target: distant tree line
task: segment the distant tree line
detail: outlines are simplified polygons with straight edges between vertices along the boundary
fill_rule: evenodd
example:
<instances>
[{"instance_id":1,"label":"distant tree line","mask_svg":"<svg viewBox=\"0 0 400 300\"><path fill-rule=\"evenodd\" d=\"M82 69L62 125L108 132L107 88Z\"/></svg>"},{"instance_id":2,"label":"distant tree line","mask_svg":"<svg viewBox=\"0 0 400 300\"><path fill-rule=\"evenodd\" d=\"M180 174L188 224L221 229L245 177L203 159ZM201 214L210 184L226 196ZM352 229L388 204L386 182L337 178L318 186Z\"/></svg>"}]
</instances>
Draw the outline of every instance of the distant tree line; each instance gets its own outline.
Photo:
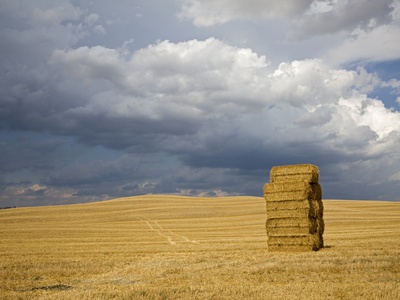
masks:
<instances>
[{"instance_id":1,"label":"distant tree line","mask_svg":"<svg viewBox=\"0 0 400 300\"><path fill-rule=\"evenodd\" d=\"M6 207L0 207L0 209L9 209L16 208L16 206L10 206Z\"/></svg>"}]
</instances>

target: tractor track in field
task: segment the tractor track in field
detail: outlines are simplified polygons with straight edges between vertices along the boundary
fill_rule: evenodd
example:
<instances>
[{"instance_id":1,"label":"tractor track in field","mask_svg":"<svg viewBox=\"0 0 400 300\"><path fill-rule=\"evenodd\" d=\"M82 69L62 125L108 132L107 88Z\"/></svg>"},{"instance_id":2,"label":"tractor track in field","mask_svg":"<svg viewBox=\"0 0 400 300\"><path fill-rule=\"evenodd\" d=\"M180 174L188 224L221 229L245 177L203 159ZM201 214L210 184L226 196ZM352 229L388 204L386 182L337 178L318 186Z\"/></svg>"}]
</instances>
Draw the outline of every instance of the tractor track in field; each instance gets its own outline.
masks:
<instances>
[{"instance_id":1,"label":"tractor track in field","mask_svg":"<svg viewBox=\"0 0 400 300\"><path fill-rule=\"evenodd\" d=\"M199 242L188 238L186 236L180 235L175 233L170 230L164 228L159 224L157 220L153 220L148 218L137 218L141 221L145 222L149 228L151 230L157 233L164 238L165 238L170 245L176 245L178 241L179 242L184 242L188 243L199 244Z\"/></svg>"}]
</instances>

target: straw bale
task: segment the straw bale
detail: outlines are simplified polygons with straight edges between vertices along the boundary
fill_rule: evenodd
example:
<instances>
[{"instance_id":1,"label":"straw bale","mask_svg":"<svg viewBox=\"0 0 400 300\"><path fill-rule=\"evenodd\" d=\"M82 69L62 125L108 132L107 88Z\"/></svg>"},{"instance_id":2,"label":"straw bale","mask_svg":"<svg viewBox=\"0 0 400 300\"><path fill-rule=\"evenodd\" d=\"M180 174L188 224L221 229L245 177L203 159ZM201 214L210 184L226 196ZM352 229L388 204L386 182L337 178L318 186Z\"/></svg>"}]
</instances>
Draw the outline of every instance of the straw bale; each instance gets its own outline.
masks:
<instances>
[{"instance_id":1,"label":"straw bale","mask_svg":"<svg viewBox=\"0 0 400 300\"><path fill-rule=\"evenodd\" d=\"M320 234L317 234L317 245L319 249L325 248L324 247L323 237L322 233L318 233Z\"/></svg>"},{"instance_id":2,"label":"straw bale","mask_svg":"<svg viewBox=\"0 0 400 300\"><path fill-rule=\"evenodd\" d=\"M323 216L323 204L321 200L313 200L315 201L310 201L311 207L311 216L318 218L322 218Z\"/></svg>"},{"instance_id":3,"label":"straw bale","mask_svg":"<svg viewBox=\"0 0 400 300\"><path fill-rule=\"evenodd\" d=\"M311 234L309 237L317 248L314 250L317 250L323 248L323 241L322 234L321 234L315 233L317 234Z\"/></svg>"},{"instance_id":4,"label":"straw bale","mask_svg":"<svg viewBox=\"0 0 400 300\"><path fill-rule=\"evenodd\" d=\"M283 193L295 193L300 192L307 193L307 195L311 197L315 200L322 200L322 189L320 183L309 183L303 180L304 181L294 181L280 182L268 183L264 185L263 191L265 196L269 195L273 195Z\"/></svg>"},{"instance_id":5,"label":"straw bale","mask_svg":"<svg viewBox=\"0 0 400 300\"><path fill-rule=\"evenodd\" d=\"M320 184L318 183L312 183L310 184L312 189L313 193L314 200L321 200L322 198L322 189Z\"/></svg>"},{"instance_id":6,"label":"straw bale","mask_svg":"<svg viewBox=\"0 0 400 300\"><path fill-rule=\"evenodd\" d=\"M264 194L265 196L273 194L288 193L292 193L296 194L296 192L300 192L304 193L305 191L309 193L313 193L312 186L306 181L289 181L285 182L280 182L265 184L264 187Z\"/></svg>"},{"instance_id":7,"label":"straw bale","mask_svg":"<svg viewBox=\"0 0 400 300\"><path fill-rule=\"evenodd\" d=\"M266 222L266 226L267 228L276 227L307 227L309 226L316 227L316 219L310 218L268 218Z\"/></svg>"},{"instance_id":8,"label":"straw bale","mask_svg":"<svg viewBox=\"0 0 400 300\"><path fill-rule=\"evenodd\" d=\"M291 245L281 244L279 245L268 245L268 251L273 252L301 252L312 251L316 251L319 250L312 245Z\"/></svg>"},{"instance_id":9,"label":"straw bale","mask_svg":"<svg viewBox=\"0 0 400 300\"><path fill-rule=\"evenodd\" d=\"M318 218L316 219L317 233L318 233L322 235L324 233L325 225L324 220L322 218Z\"/></svg>"},{"instance_id":10,"label":"straw bale","mask_svg":"<svg viewBox=\"0 0 400 300\"><path fill-rule=\"evenodd\" d=\"M264 187L264 195L267 207L267 215L269 211L282 210L286 210L309 209L308 215L315 217L323 217L323 205L321 199L321 188L319 184L309 184L303 181L301 182L276 183L266 184ZM274 202L280 202L278 203L272 203Z\"/></svg>"},{"instance_id":11,"label":"straw bale","mask_svg":"<svg viewBox=\"0 0 400 300\"><path fill-rule=\"evenodd\" d=\"M317 200L316 202L318 205L318 209L316 210L317 214L318 219L319 218L323 218L323 214L324 208L322 200Z\"/></svg>"},{"instance_id":12,"label":"straw bale","mask_svg":"<svg viewBox=\"0 0 400 300\"><path fill-rule=\"evenodd\" d=\"M308 210L310 215L313 215L313 207L310 200L295 200L293 201L271 201L273 202L266 201L267 216L269 212L271 212L281 210L302 210L306 209Z\"/></svg>"},{"instance_id":13,"label":"straw bale","mask_svg":"<svg viewBox=\"0 0 400 300\"><path fill-rule=\"evenodd\" d=\"M306 181L312 183L318 183L319 176L319 172L318 167L310 164L298 164L296 165L276 166L271 169L270 174L270 182L272 183L276 182L297 181Z\"/></svg>"},{"instance_id":14,"label":"straw bale","mask_svg":"<svg viewBox=\"0 0 400 300\"><path fill-rule=\"evenodd\" d=\"M270 183L264 185L264 197L266 201L266 205L267 219L265 224L267 232L267 242L269 251L304 251L317 250L323 247L323 234L325 225L323 219L322 188L318 182L319 176L319 172L316 166L308 164L296 165L273 167L270 174Z\"/></svg>"},{"instance_id":15,"label":"straw bale","mask_svg":"<svg viewBox=\"0 0 400 300\"><path fill-rule=\"evenodd\" d=\"M317 220L312 218L282 218L278 219L267 219L266 223L267 235L272 236L300 235L313 234L317 232Z\"/></svg>"},{"instance_id":16,"label":"straw bale","mask_svg":"<svg viewBox=\"0 0 400 300\"><path fill-rule=\"evenodd\" d=\"M312 241L309 236L309 234L303 234L305 235L301 235L281 236L268 236L268 245L309 245Z\"/></svg>"},{"instance_id":17,"label":"straw bale","mask_svg":"<svg viewBox=\"0 0 400 300\"><path fill-rule=\"evenodd\" d=\"M317 234L309 234L305 235L281 236L268 236L267 245L268 243L268 250L277 249L283 250L286 248L291 249L297 246L304 247L305 250L317 250L321 248L320 246L323 242L321 240L321 236Z\"/></svg>"},{"instance_id":18,"label":"straw bale","mask_svg":"<svg viewBox=\"0 0 400 300\"><path fill-rule=\"evenodd\" d=\"M271 209L267 210L267 219L278 218L305 218L314 216L311 213L310 208L301 208L299 209L279 209L273 210Z\"/></svg>"},{"instance_id":19,"label":"straw bale","mask_svg":"<svg viewBox=\"0 0 400 300\"><path fill-rule=\"evenodd\" d=\"M314 184L310 184L305 181L292 181L288 182L270 183L264 185L264 196L266 201L272 201L295 200L302 200L306 199L315 200L322 200L322 190L320 184L316 183Z\"/></svg>"},{"instance_id":20,"label":"straw bale","mask_svg":"<svg viewBox=\"0 0 400 300\"><path fill-rule=\"evenodd\" d=\"M267 230L267 236L270 237L275 237L294 236L299 236L316 233L316 229L315 227L303 226L295 226L291 227L268 227Z\"/></svg>"},{"instance_id":21,"label":"straw bale","mask_svg":"<svg viewBox=\"0 0 400 300\"><path fill-rule=\"evenodd\" d=\"M306 190L301 190L297 191L291 191L276 193L265 194L265 198L267 202L270 201L293 201L306 200L311 198L308 194Z\"/></svg>"}]
</instances>

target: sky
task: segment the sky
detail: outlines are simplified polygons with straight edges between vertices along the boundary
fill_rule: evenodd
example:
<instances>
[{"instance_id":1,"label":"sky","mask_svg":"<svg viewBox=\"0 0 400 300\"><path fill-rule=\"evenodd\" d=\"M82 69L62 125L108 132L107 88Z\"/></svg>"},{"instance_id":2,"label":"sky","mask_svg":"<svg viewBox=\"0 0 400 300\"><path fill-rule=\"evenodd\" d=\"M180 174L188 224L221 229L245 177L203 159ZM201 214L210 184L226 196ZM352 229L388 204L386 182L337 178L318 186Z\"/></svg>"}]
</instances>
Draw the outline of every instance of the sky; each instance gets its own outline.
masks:
<instances>
[{"instance_id":1,"label":"sky","mask_svg":"<svg viewBox=\"0 0 400 300\"><path fill-rule=\"evenodd\" d=\"M48 205L80 203L144 194L173 194L193 196L223 196L246 195L262 196L263 184L268 183L271 166L308 163L318 166L324 199L367 199L400 201L400 0L288 0L276 1L254 0L96 0L0 0L0 207Z\"/></svg>"}]
</instances>

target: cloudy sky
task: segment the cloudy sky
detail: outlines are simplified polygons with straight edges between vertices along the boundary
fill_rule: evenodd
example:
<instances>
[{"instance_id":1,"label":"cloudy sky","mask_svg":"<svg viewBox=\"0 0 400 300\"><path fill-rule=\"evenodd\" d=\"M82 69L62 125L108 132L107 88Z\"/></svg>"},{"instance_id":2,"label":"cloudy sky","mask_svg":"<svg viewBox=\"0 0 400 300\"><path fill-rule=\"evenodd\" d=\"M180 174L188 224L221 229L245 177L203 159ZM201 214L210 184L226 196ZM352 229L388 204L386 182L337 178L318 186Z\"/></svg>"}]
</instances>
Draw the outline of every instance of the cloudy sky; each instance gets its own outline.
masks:
<instances>
[{"instance_id":1,"label":"cloudy sky","mask_svg":"<svg viewBox=\"0 0 400 300\"><path fill-rule=\"evenodd\" d=\"M86 202L147 193L164 193L211 196L238 195L262 195L262 185L268 181L271 166L298 163L311 163L319 166L324 198L400 200L400 0L150 0L91 1L87 0L0 0L0 206L41 205Z\"/></svg>"}]
</instances>

